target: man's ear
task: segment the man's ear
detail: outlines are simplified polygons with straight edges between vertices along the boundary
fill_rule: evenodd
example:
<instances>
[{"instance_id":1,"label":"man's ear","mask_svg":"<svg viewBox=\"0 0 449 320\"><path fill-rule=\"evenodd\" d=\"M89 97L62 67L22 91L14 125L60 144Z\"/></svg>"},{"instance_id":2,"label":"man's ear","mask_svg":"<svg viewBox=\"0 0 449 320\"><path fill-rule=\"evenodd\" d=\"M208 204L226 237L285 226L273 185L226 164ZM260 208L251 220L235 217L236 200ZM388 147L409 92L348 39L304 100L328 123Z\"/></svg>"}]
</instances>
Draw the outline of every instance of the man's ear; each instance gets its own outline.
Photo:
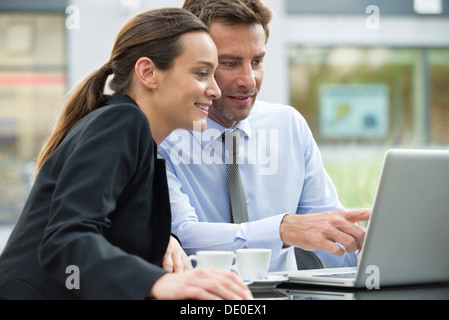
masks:
<instances>
[{"instance_id":1,"label":"man's ear","mask_svg":"<svg viewBox=\"0 0 449 320\"><path fill-rule=\"evenodd\" d=\"M157 72L156 67L151 59L147 57L142 57L136 62L135 67L135 72L138 79L141 83L141 84L150 89L156 89L157 87L157 80L156 76Z\"/></svg>"}]
</instances>

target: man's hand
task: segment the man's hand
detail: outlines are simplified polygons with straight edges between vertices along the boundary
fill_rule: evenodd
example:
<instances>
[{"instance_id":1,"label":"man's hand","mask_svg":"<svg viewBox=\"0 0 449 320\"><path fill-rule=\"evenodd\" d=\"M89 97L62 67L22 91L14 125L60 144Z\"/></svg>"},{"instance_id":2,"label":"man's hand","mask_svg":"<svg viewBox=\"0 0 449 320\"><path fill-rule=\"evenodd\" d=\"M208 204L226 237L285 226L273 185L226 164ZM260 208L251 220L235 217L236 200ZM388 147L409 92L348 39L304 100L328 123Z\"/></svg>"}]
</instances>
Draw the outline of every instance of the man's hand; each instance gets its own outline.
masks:
<instances>
[{"instance_id":1,"label":"man's hand","mask_svg":"<svg viewBox=\"0 0 449 320\"><path fill-rule=\"evenodd\" d=\"M186 254L177 240L177 239L170 235L170 238L166 253L163 259L162 264L163 269L169 272L185 272L185 267L184 263L187 258Z\"/></svg>"},{"instance_id":2,"label":"man's hand","mask_svg":"<svg viewBox=\"0 0 449 320\"><path fill-rule=\"evenodd\" d=\"M353 210L347 210L308 214L300 214L286 215L280 225L280 235L285 247L289 246L293 246L301 248L305 250L323 250L339 256L343 255L345 251L337 242L344 246L347 252L352 253L359 249L359 251L362 247L366 232L366 230L355 223L368 220L371 214L371 209L357 209Z\"/></svg>"}]
</instances>

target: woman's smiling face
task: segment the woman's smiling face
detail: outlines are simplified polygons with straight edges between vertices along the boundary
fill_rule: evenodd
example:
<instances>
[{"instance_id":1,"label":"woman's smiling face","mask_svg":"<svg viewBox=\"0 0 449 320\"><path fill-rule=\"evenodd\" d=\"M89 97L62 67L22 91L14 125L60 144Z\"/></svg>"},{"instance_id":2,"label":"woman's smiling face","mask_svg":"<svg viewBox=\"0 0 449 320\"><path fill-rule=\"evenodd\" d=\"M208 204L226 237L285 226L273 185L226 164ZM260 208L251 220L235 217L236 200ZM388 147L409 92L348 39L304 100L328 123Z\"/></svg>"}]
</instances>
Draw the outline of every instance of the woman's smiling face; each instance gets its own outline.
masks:
<instances>
[{"instance_id":1,"label":"woman's smiling face","mask_svg":"<svg viewBox=\"0 0 449 320\"><path fill-rule=\"evenodd\" d=\"M180 40L183 48L183 53L175 59L172 67L168 70L162 72L162 76L158 80L158 90L160 112L164 114L171 127L189 130L199 130L204 131L207 125L206 120L213 99L217 99L221 96L221 92L217 85L214 76L218 63L217 49L211 37L206 32L191 32L181 36Z\"/></svg>"}]
</instances>

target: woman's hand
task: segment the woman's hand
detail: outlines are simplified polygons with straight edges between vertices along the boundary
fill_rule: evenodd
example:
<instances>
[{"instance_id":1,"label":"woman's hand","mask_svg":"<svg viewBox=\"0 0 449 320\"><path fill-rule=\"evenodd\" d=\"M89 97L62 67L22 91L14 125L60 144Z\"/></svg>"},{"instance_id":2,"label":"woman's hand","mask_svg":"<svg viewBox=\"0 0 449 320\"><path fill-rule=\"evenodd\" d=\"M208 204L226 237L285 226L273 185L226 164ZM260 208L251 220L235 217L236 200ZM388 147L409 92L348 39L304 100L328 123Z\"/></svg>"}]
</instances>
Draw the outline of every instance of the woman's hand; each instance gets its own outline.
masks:
<instances>
[{"instance_id":1,"label":"woman's hand","mask_svg":"<svg viewBox=\"0 0 449 320\"><path fill-rule=\"evenodd\" d=\"M248 288L238 277L235 273L208 268L204 268L182 273L167 273L158 279L154 284L148 298L166 300L184 300L188 299L203 300L245 300L252 299L252 294Z\"/></svg>"},{"instance_id":2,"label":"woman's hand","mask_svg":"<svg viewBox=\"0 0 449 320\"><path fill-rule=\"evenodd\" d=\"M162 264L163 269L169 272L185 272L185 267L184 262L186 261L187 257L186 253L185 253L180 244L176 238L170 235L170 238L166 253L163 259Z\"/></svg>"}]
</instances>

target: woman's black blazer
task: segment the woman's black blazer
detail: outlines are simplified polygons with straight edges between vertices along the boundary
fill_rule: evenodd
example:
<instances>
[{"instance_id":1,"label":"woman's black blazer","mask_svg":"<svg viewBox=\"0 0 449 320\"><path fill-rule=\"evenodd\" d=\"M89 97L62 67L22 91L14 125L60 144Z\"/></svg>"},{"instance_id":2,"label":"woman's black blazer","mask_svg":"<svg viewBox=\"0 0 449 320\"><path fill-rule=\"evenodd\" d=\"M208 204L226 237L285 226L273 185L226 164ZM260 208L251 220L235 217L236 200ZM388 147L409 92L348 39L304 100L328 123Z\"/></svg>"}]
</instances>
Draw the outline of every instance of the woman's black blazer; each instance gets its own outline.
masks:
<instances>
[{"instance_id":1,"label":"woman's black blazer","mask_svg":"<svg viewBox=\"0 0 449 320\"><path fill-rule=\"evenodd\" d=\"M113 95L104 106L88 114L73 127L41 169L17 223L0 258L0 298L7 299L144 299L157 279L165 273L159 266L166 250L170 234L171 216L164 159L157 159L157 147L152 137L148 120L133 100L127 96Z\"/></svg>"}]
</instances>

